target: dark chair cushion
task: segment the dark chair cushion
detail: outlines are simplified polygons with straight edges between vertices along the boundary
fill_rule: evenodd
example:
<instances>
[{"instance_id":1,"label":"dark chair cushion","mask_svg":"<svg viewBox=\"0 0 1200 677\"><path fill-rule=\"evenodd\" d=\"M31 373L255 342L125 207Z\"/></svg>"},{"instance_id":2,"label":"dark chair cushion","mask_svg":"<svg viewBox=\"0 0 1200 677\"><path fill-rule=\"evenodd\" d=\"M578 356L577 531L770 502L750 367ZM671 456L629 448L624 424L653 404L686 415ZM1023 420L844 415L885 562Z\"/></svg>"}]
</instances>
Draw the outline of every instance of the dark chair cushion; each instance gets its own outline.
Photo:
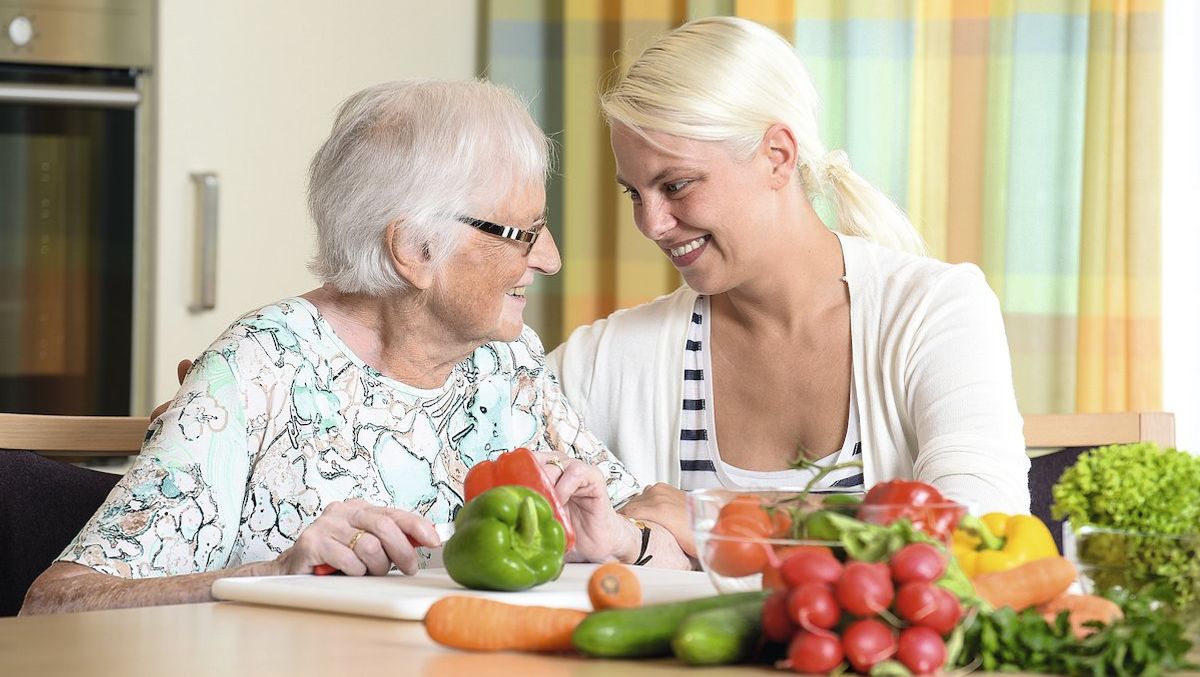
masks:
<instances>
[{"instance_id":1,"label":"dark chair cushion","mask_svg":"<svg viewBox=\"0 0 1200 677\"><path fill-rule=\"evenodd\" d=\"M17 615L28 587L55 559L95 512L119 479L119 475L81 468L24 451L0 451L0 617Z\"/></svg>"},{"instance_id":2,"label":"dark chair cushion","mask_svg":"<svg viewBox=\"0 0 1200 677\"><path fill-rule=\"evenodd\" d=\"M1031 500L1031 513L1046 523L1055 539L1060 552L1062 552L1062 520L1052 519L1050 507L1053 503L1052 488L1066 469L1075 463L1079 455L1092 447L1074 447L1063 449L1046 455L1031 459L1031 467L1029 477Z\"/></svg>"}]
</instances>

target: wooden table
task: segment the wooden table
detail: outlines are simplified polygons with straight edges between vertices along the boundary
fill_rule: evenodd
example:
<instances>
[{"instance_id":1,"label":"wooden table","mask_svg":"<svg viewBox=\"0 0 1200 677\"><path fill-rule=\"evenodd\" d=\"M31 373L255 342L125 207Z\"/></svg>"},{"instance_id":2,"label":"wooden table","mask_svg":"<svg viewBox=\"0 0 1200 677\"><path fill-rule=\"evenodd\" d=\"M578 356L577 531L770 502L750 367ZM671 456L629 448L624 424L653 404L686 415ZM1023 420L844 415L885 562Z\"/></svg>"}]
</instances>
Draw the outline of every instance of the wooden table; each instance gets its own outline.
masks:
<instances>
[{"instance_id":1,"label":"wooden table","mask_svg":"<svg viewBox=\"0 0 1200 677\"><path fill-rule=\"evenodd\" d=\"M446 650L430 642L420 623L220 602L212 603L0 619L0 676L103 677L218 675L286 675L293 677L337 675L441 677L499 675L527 677L580 677L618 675L685 675L709 677L747 674L747 667L691 669L669 660L641 661L610 661L504 653L476 654ZM763 669L758 674L783 674Z\"/></svg>"},{"instance_id":2,"label":"wooden table","mask_svg":"<svg viewBox=\"0 0 1200 677\"><path fill-rule=\"evenodd\" d=\"M632 669L646 675L696 674L671 661L619 662L508 653L478 654L447 650L430 642L421 623L221 602L213 603L0 619L0 676L95 677L105 676L286 675L291 677L339 675L439 677L501 675L528 677L556 677L625 674ZM704 675L745 674L732 668L704 671Z\"/></svg>"}]
</instances>

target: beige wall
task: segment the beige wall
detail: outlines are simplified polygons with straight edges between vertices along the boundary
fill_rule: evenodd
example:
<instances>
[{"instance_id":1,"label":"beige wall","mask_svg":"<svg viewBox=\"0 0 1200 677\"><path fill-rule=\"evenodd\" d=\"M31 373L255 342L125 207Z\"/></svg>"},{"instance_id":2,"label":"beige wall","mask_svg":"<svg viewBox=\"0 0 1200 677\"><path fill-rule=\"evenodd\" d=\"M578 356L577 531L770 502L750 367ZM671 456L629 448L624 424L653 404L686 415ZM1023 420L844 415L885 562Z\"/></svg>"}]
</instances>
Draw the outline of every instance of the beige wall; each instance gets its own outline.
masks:
<instances>
[{"instance_id":1,"label":"beige wall","mask_svg":"<svg viewBox=\"0 0 1200 677\"><path fill-rule=\"evenodd\" d=\"M373 83L411 76L465 78L476 74L475 0L356 0L348 4L309 0L206 0L202 3L164 0L159 3L157 67L152 81L157 97L156 199L153 217L157 230L151 342L139 359L149 366L149 389L135 404L135 413L146 413L152 404L170 397L176 392L175 362L197 355L235 318L247 310L315 287L315 279L304 269L312 247L311 226L304 205L305 170L311 156L328 131L337 105L351 93ZM217 171L220 181L219 269L216 310L198 314L188 311L193 295L194 256L194 190L188 174L195 171Z\"/></svg>"}]
</instances>

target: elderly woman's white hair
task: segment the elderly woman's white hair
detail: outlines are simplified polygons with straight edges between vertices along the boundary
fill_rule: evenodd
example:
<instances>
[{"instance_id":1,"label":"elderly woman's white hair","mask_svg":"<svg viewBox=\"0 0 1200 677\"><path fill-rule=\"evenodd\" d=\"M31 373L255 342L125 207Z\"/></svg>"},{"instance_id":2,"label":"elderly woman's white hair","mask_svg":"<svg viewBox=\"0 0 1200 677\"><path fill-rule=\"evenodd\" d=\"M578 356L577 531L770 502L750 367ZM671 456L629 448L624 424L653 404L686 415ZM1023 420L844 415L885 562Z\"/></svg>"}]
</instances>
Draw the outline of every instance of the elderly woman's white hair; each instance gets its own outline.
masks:
<instances>
[{"instance_id":1,"label":"elderly woman's white hair","mask_svg":"<svg viewBox=\"0 0 1200 677\"><path fill-rule=\"evenodd\" d=\"M318 247L309 269L340 292L379 296L404 290L409 284L395 273L384 237L389 224L397 223L396 234L404 244L426 248L434 265L438 265L452 253L468 227L454 220L457 215L485 218L508 196L534 182L545 182L549 169L549 140L529 115L526 105L508 89L483 81L404 80L376 85L355 94L341 106L332 131L312 161L309 178L309 209L316 224Z\"/></svg>"},{"instance_id":2,"label":"elderly woman's white hair","mask_svg":"<svg viewBox=\"0 0 1200 677\"><path fill-rule=\"evenodd\" d=\"M602 110L609 123L620 123L639 133L656 132L697 140L727 142L737 155L748 159L772 124L783 123L791 129L798 145L797 173L810 199L821 196L829 197L837 213L839 230L901 250L924 254L924 242L907 218L888 197L851 170L844 151L827 152L819 136L817 118L819 103L815 88L791 45L774 31L752 21L730 17L710 17L690 22L653 42L601 99Z\"/></svg>"}]
</instances>

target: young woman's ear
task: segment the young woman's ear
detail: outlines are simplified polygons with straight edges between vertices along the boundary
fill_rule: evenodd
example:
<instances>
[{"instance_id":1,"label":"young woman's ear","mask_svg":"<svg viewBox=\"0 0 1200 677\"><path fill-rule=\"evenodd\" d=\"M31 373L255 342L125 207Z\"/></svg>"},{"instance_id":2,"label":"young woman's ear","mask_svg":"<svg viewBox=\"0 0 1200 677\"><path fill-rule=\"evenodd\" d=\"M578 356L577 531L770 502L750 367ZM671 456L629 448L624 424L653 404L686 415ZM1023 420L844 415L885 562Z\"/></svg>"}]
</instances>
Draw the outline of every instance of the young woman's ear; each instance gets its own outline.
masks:
<instances>
[{"instance_id":1,"label":"young woman's ear","mask_svg":"<svg viewBox=\"0 0 1200 677\"><path fill-rule=\"evenodd\" d=\"M777 190L790 184L795 173L798 154L798 147L793 133L787 126L777 122L767 130L762 139L760 150L767 160L770 168L770 186Z\"/></svg>"},{"instance_id":2,"label":"young woman's ear","mask_svg":"<svg viewBox=\"0 0 1200 677\"><path fill-rule=\"evenodd\" d=\"M393 222L388 225L385 236L385 241L394 269L398 275L411 285L420 290L427 290L432 285L434 273L428 244L405 243L398 233L399 222Z\"/></svg>"}]
</instances>

